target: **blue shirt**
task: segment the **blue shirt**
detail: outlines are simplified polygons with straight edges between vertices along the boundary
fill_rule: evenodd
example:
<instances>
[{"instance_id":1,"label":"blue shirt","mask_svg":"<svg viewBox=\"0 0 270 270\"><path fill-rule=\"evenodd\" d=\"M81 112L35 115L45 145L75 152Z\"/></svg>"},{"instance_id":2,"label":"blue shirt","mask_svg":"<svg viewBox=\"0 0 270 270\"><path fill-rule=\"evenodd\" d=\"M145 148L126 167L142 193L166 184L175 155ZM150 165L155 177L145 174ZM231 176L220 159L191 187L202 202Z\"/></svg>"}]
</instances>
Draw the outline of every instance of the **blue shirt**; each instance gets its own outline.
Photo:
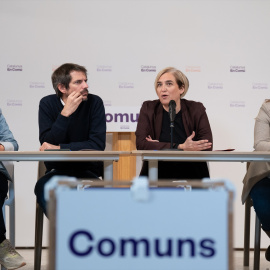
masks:
<instances>
[{"instance_id":1,"label":"blue shirt","mask_svg":"<svg viewBox=\"0 0 270 270\"><path fill-rule=\"evenodd\" d=\"M9 128L9 127L2 113L2 111L0 108L0 144L1 144L5 147L5 151L17 151L18 149L18 144ZM5 164L7 167L8 163L9 162L0 162L0 172L2 172L7 178L7 179L11 180L11 178L6 169Z\"/></svg>"}]
</instances>

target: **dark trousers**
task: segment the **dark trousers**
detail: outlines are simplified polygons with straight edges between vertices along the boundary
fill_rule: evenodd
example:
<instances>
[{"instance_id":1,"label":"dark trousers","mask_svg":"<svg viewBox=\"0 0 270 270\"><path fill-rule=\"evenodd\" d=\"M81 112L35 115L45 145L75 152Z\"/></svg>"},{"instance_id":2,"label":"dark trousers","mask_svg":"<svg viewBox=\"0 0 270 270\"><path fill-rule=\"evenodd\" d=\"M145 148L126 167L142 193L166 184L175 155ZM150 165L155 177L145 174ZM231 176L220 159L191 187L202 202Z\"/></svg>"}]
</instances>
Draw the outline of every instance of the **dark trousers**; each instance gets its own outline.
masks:
<instances>
[{"instance_id":1,"label":"dark trousers","mask_svg":"<svg viewBox=\"0 0 270 270\"><path fill-rule=\"evenodd\" d=\"M54 170L47 173L37 181L34 192L37 198L37 201L40 206L43 210L44 213L47 217L47 211L46 202L44 196L44 187L47 182L54 176L67 176L74 177L82 179L89 179L98 178L96 175L89 170Z\"/></svg>"},{"instance_id":2,"label":"dark trousers","mask_svg":"<svg viewBox=\"0 0 270 270\"><path fill-rule=\"evenodd\" d=\"M5 233L6 235L6 229L3 214L2 208L4 204L5 200L7 196L8 190L8 181L5 175L0 172L0 207L0 243L2 243L6 238Z\"/></svg>"},{"instance_id":3,"label":"dark trousers","mask_svg":"<svg viewBox=\"0 0 270 270\"><path fill-rule=\"evenodd\" d=\"M261 180L255 184L250 192L250 196L251 196L253 202L253 206L258 217L262 225L263 230L266 231L270 231L270 178L265 177Z\"/></svg>"}]
</instances>

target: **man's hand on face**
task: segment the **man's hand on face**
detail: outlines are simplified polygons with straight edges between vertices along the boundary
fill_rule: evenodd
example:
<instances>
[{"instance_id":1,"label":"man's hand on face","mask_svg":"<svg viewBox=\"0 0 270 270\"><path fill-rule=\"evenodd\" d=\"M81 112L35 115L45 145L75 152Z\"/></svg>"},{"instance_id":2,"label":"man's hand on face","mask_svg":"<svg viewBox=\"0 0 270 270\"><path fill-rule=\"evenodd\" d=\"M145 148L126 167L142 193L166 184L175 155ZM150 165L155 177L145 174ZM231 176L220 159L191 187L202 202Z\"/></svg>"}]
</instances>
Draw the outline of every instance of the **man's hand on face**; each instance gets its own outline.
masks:
<instances>
[{"instance_id":1,"label":"man's hand on face","mask_svg":"<svg viewBox=\"0 0 270 270\"><path fill-rule=\"evenodd\" d=\"M68 117L77 110L78 107L83 100L83 97L81 93L79 92L75 92L74 90L67 98L66 103L61 113L63 116Z\"/></svg>"},{"instance_id":2,"label":"man's hand on face","mask_svg":"<svg viewBox=\"0 0 270 270\"><path fill-rule=\"evenodd\" d=\"M60 149L60 146L53 145L46 142L44 142L41 146L39 150L42 151L49 149Z\"/></svg>"}]
</instances>

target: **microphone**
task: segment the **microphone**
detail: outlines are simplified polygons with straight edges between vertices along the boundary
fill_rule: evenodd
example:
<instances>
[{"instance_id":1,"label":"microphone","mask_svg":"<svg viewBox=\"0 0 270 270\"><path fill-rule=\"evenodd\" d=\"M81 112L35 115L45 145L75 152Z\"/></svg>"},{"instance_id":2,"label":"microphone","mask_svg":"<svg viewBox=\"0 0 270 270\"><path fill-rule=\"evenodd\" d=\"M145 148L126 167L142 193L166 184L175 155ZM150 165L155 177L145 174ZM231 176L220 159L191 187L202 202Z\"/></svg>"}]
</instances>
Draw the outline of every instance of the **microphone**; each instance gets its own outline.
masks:
<instances>
[{"instance_id":1,"label":"microphone","mask_svg":"<svg viewBox=\"0 0 270 270\"><path fill-rule=\"evenodd\" d=\"M175 121L176 107L176 102L174 100L170 100L169 105L169 113L171 125L173 125L174 119Z\"/></svg>"},{"instance_id":2,"label":"microphone","mask_svg":"<svg viewBox=\"0 0 270 270\"><path fill-rule=\"evenodd\" d=\"M173 135L174 123L176 111L176 102L174 100L170 100L169 105L169 114L170 120L171 136L171 147L169 148L173 149Z\"/></svg>"}]
</instances>

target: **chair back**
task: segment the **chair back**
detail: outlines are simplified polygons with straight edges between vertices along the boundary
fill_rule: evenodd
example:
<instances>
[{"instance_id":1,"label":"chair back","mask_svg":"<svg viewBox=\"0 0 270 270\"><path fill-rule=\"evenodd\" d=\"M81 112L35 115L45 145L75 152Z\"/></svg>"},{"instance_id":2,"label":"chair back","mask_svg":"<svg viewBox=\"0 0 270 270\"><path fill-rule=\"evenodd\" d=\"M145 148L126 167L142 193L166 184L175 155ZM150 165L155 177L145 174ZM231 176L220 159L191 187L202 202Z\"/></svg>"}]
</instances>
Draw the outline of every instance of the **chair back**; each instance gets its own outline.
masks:
<instances>
[{"instance_id":1,"label":"chair back","mask_svg":"<svg viewBox=\"0 0 270 270\"><path fill-rule=\"evenodd\" d=\"M36 211L35 230L35 241L34 260L34 270L40 270L41 268L42 245L43 223L43 212L40 206L36 203ZM41 177L45 175L46 169L46 167L44 161L39 161L38 165L37 180L38 181Z\"/></svg>"},{"instance_id":2,"label":"chair back","mask_svg":"<svg viewBox=\"0 0 270 270\"><path fill-rule=\"evenodd\" d=\"M38 171L37 180L38 180L43 176L45 175L46 171L46 167L44 161L39 161L38 166Z\"/></svg>"}]
</instances>

